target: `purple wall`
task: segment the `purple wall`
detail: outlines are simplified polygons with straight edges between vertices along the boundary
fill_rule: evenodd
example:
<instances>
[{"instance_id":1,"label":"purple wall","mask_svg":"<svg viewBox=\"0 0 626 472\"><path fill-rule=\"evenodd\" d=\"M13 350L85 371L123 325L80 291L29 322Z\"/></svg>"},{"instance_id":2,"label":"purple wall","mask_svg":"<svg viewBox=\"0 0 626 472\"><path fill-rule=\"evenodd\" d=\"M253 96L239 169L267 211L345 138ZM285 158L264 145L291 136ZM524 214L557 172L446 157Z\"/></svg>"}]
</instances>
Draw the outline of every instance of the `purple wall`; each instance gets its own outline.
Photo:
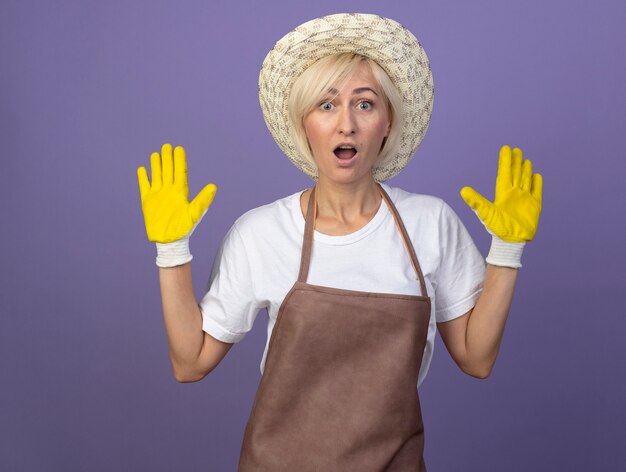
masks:
<instances>
[{"instance_id":1,"label":"purple wall","mask_svg":"<svg viewBox=\"0 0 626 472\"><path fill-rule=\"evenodd\" d=\"M614 471L623 468L626 415L626 311L621 299L626 291L624 148L626 9L621 1L590 2L568 0L512 2L478 1L320 1L315 2L191 1L2 1L0 8L0 132L2 136L0 202L2 216L0 323L0 471L235 471L241 438L259 377L258 365L265 340L265 314L260 315L252 333L231 351L217 370L199 384L176 384L171 373L161 312L154 247L145 238L135 172L163 142L186 145L193 195L209 180L221 187L212 208L192 237L196 294L201 297L217 246L230 225L244 211L307 187L310 183L280 152L263 123L257 96L257 73L267 51L285 32L313 17L344 11L374 12L394 18L416 33L430 57L436 92L434 114L427 136L412 163L389 184L442 197L456 210L485 254L490 238L457 194L462 185L472 185L491 197L499 147L505 143L520 146L544 177L544 210L536 240L526 247L517 291L496 368L488 381L477 381L458 372L440 341L427 379L421 390L426 427L426 459L431 471Z\"/></svg>"}]
</instances>

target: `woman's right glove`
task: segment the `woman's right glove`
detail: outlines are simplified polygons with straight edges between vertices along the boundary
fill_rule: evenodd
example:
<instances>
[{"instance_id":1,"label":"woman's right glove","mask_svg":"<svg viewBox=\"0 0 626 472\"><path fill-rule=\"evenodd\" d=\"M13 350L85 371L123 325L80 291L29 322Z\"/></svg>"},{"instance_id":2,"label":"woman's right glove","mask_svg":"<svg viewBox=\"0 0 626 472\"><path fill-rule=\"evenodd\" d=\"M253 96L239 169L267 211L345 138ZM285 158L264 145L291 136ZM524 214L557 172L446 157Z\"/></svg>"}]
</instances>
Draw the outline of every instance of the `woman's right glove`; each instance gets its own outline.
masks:
<instances>
[{"instance_id":1,"label":"woman's right glove","mask_svg":"<svg viewBox=\"0 0 626 472\"><path fill-rule=\"evenodd\" d=\"M172 267L190 262L192 257L189 251L189 238L211 204L217 189L214 184L209 184L189 203L188 198L188 186L186 156L184 148L178 145L172 154L172 145L163 144L160 156L157 152L151 154L152 185L150 184L145 166L139 167L137 171L143 213L148 239L156 243L157 249L156 265L160 267Z\"/></svg>"},{"instance_id":2,"label":"woman's right glove","mask_svg":"<svg viewBox=\"0 0 626 472\"><path fill-rule=\"evenodd\" d=\"M488 264L517 268L521 267L521 254L526 242L532 240L536 232L542 207L542 176L533 172L531 160L523 160L522 151L518 148L512 149L508 146L503 146L500 151L499 165L495 191L495 198L493 203L488 200L471 187L464 187L461 191L461 196L469 206L473 209L492 237L492 243L489 254L486 260Z\"/></svg>"}]
</instances>

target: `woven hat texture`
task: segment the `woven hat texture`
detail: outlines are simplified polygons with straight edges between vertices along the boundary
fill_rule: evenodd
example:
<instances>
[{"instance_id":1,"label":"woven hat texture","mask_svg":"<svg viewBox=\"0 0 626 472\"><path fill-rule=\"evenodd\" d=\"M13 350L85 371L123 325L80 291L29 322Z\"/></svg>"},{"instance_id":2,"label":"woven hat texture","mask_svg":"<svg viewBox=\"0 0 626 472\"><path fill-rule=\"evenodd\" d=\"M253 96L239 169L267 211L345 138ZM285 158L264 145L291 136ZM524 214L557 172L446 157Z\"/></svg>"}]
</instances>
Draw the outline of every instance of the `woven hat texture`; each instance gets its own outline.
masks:
<instances>
[{"instance_id":1,"label":"woven hat texture","mask_svg":"<svg viewBox=\"0 0 626 472\"><path fill-rule=\"evenodd\" d=\"M371 58L385 70L399 91L405 107L405 120L400 136L400 145L395 155L389 157L384 165L373 169L374 178L378 181L384 181L396 175L406 166L422 140L428 126L432 110L434 94L432 75L426 53L415 36L407 29L395 21L378 15L351 13L330 15L309 21L299 26L279 40L267 55L262 65L259 78L259 98L264 118L270 132L281 149L296 166L312 179L317 180L317 170L299 154L290 133L287 104L293 83L308 67L323 57L340 53L355 53Z\"/></svg>"}]
</instances>

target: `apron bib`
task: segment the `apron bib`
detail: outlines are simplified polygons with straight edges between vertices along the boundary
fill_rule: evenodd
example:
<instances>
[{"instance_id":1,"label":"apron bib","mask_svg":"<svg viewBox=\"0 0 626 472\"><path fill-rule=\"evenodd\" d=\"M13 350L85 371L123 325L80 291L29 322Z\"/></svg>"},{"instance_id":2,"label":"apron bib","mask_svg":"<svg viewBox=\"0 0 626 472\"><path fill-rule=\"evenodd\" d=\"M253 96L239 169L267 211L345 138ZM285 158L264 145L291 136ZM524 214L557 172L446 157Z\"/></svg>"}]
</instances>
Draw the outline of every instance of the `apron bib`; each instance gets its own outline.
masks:
<instances>
[{"instance_id":1,"label":"apron bib","mask_svg":"<svg viewBox=\"0 0 626 472\"><path fill-rule=\"evenodd\" d=\"M377 471L400 472L426 472L423 458L424 432L417 387L418 377L427 336L431 307L424 280L415 252L399 214L389 196L379 184L379 191L392 213L420 284L422 296L354 291L306 284L310 262L316 214L316 188L309 197L299 276L281 305L269 344L265 367L245 431L238 472Z\"/></svg>"}]
</instances>

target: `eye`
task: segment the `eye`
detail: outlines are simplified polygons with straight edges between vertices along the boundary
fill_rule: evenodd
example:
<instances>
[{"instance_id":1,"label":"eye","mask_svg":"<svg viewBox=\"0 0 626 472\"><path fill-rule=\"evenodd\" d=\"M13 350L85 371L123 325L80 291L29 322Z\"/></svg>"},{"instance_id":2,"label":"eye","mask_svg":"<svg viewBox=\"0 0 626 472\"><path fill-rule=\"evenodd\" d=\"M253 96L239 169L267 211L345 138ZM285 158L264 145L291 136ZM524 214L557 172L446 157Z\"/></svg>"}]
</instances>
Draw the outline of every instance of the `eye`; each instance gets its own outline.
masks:
<instances>
[{"instance_id":1,"label":"eye","mask_svg":"<svg viewBox=\"0 0 626 472\"><path fill-rule=\"evenodd\" d=\"M329 111L327 110L332 110L333 106L334 107L332 103L330 102L323 102L320 106L321 109L324 110Z\"/></svg>"},{"instance_id":2,"label":"eye","mask_svg":"<svg viewBox=\"0 0 626 472\"><path fill-rule=\"evenodd\" d=\"M359 109L364 110L368 110L372 107L372 103L368 101L363 101L358 104Z\"/></svg>"}]
</instances>

